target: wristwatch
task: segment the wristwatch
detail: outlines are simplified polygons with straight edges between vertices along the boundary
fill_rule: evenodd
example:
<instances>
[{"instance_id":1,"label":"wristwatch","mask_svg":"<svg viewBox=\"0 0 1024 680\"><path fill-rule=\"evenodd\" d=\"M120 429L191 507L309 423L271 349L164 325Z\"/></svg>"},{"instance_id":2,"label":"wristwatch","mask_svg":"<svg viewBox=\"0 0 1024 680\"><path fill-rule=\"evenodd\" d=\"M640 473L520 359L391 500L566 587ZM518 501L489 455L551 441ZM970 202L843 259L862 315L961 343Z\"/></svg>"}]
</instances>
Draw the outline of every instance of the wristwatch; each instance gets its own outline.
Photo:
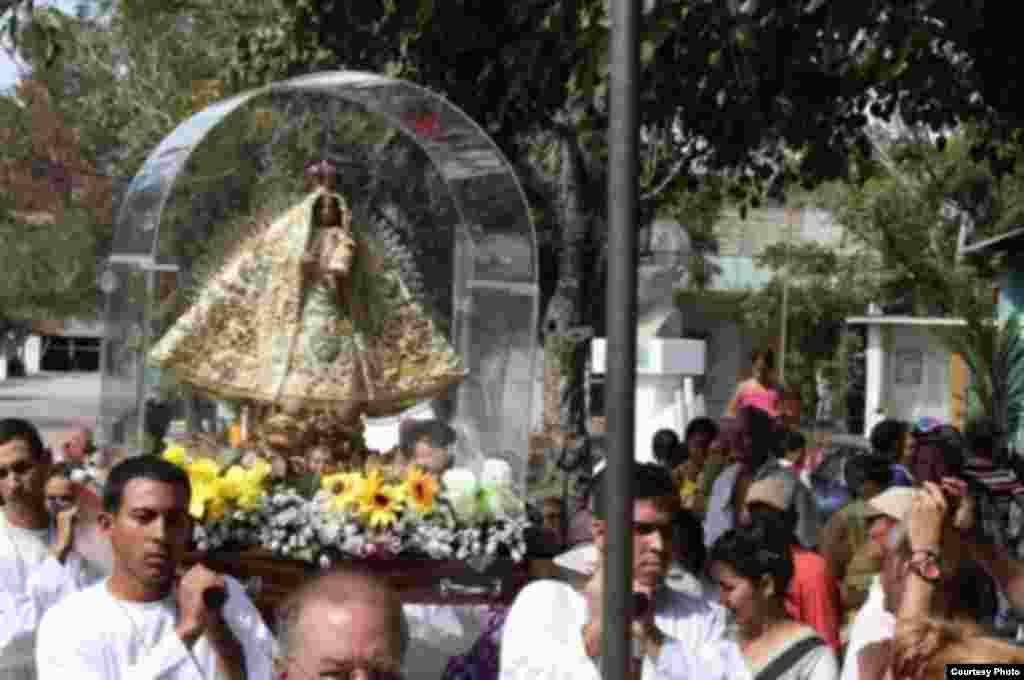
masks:
<instances>
[{"instance_id":1,"label":"wristwatch","mask_svg":"<svg viewBox=\"0 0 1024 680\"><path fill-rule=\"evenodd\" d=\"M935 583L939 581L943 578L943 572L940 561L939 555L933 551L927 550L920 550L913 553L909 563L910 569L921 578L930 583Z\"/></svg>"}]
</instances>

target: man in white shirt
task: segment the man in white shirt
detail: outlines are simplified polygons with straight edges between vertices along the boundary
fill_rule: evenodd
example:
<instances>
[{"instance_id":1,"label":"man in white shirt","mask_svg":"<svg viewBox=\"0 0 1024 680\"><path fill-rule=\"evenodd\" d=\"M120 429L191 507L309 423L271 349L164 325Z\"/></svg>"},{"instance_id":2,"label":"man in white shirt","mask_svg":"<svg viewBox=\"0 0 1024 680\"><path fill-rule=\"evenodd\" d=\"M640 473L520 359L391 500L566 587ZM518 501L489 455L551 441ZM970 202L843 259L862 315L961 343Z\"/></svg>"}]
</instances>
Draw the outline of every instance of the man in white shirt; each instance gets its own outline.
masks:
<instances>
[{"instance_id":1,"label":"man in white shirt","mask_svg":"<svg viewBox=\"0 0 1024 680\"><path fill-rule=\"evenodd\" d=\"M178 580L179 567L192 535L192 523L188 511L191 491L188 478L180 468L159 458L139 455L113 467L105 486L100 529L111 541L114 556L113 573L107 580L67 597L47 612L38 631L37 663L40 680L210 680L217 677L232 680L268 680L272 677L273 638L239 583L196 564Z\"/></svg>"},{"instance_id":2,"label":"man in white shirt","mask_svg":"<svg viewBox=\"0 0 1024 680\"><path fill-rule=\"evenodd\" d=\"M874 643L892 638L895 634L895 616L886 610L880 579L876 576L872 582L867 599L858 611L851 625L844 662L841 673L841 680L857 680L860 676L858 658L862 649ZM868 525L869 539L881 548L884 554L888 549L889 535L904 519L912 504L914 490L906 487L891 487L868 501L865 518Z\"/></svg>"},{"instance_id":3,"label":"man in white shirt","mask_svg":"<svg viewBox=\"0 0 1024 680\"><path fill-rule=\"evenodd\" d=\"M387 582L368 573L342 568L320 576L306 584L290 597L283 609L280 644L287 677L301 680L325 677L339 677L400 678L404 655L409 645L409 634L399 596Z\"/></svg>"},{"instance_id":4,"label":"man in white shirt","mask_svg":"<svg viewBox=\"0 0 1024 680\"><path fill-rule=\"evenodd\" d=\"M633 634L638 650L634 668L634 677L695 677L698 651L703 646L722 637L725 630L725 614L721 607L704 599L668 588L664 583L672 559L673 513L676 508L675 491L668 473L659 465L633 463L634 509L634 591L646 595L652 605L634 621ZM500 680L598 680L602 617L600 591L602 576L600 566L581 593L564 583L553 581L537 581L527 586L515 600L505 624L501 648ZM595 481L597 491L593 532L600 563L604 561L606 545L606 524L602 517L604 505L604 474Z\"/></svg>"},{"instance_id":5,"label":"man in white shirt","mask_svg":"<svg viewBox=\"0 0 1024 680\"><path fill-rule=\"evenodd\" d=\"M752 482L771 477L780 476L792 489L792 506L797 514L796 536L803 547L814 550L822 524L822 519L812 492L800 480L794 471L779 462L780 440L773 421L764 411L753 407L745 407L737 414L734 444L738 462L725 468L714 482L704 523L704 542L709 548L726 531L735 527L737 516L743 511L746 492Z\"/></svg>"},{"instance_id":6,"label":"man in white shirt","mask_svg":"<svg viewBox=\"0 0 1024 680\"><path fill-rule=\"evenodd\" d=\"M71 553L74 527L74 513L63 513L58 519L56 531L50 532L50 522L45 503L44 487L49 469L49 456L35 427L27 421L19 419L0 420L0 497L4 498L0 516L0 680L30 680L35 678L35 632L43 612L56 601L83 585L86 574L81 561Z\"/></svg>"}]
</instances>

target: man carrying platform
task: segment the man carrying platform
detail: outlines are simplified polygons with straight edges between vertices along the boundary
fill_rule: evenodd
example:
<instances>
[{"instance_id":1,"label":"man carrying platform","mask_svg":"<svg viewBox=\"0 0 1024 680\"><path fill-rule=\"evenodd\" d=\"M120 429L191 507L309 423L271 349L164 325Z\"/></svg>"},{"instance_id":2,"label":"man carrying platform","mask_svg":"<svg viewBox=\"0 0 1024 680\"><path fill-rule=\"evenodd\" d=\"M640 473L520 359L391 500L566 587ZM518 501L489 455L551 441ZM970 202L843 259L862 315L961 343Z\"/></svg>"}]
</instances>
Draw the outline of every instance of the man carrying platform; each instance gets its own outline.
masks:
<instances>
[{"instance_id":1,"label":"man carrying platform","mask_svg":"<svg viewBox=\"0 0 1024 680\"><path fill-rule=\"evenodd\" d=\"M110 538L115 559L111 578L72 595L53 607L44 617L38 633L37 662L41 680L150 680L187 680L220 677L235 680L268 680L272 677L273 637L239 582L196 564L179 578L179 570L193 530L188 512L191 490L187 476L182 469L157 457L132 457L114 467L105 486L100 528Z\"/></svg>"}]
</instances>

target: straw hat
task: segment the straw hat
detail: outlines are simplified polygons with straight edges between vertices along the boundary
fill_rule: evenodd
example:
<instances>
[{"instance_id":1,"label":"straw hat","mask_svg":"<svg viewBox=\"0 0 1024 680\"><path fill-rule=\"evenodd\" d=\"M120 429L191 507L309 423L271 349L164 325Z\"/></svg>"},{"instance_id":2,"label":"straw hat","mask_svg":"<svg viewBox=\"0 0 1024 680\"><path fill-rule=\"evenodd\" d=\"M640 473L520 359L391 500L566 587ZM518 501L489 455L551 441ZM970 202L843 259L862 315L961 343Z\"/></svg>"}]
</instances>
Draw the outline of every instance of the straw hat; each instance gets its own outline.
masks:
<instances>
[{"instance_id":1,"label":"straw hat","mask_svg":"<svg viewBox=\"0 0 1024 680\"><path fill-rule=\"evenodd\" d=\"M759 502L781 511L788 511L792 498L793 485L791 481L784 478L780 475L774 475L769 477L753 482L748 489L745 501L747 505Z\"/></svg>"},{"instance_id":2,"label":"straw hat","mask_svg":"<svg viewBox=\"0 0 1024 680\"><path fill-rule=\"evenodd\" d=\"M867 504L866 519L884 516L899 521L903 521L909 512L913 501L915 489L906 487L890 487L870 500Z\"/></svg>"}]
</instances>

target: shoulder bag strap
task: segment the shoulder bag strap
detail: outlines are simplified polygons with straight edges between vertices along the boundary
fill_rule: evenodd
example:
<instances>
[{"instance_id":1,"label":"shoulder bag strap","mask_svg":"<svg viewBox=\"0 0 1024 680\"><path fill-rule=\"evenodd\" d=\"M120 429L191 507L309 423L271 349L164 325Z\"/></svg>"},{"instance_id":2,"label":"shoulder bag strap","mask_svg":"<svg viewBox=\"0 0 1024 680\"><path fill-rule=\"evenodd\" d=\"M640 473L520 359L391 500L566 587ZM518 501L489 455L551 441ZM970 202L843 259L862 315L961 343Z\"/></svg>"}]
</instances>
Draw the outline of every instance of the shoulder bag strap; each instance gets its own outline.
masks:
<instances>
[{"instance_id":1,"label":"shoulder bag strap","mask_svg":"<svg viewBox=\"0 0 1024 680\"><path fill-rule=\"evenodd\" d=\"M798 641L792 645L788 649L778 656L757 674L754 680L776 680L781 677L803 658L805 654L824 645L824 641L818 636L809 636Z\"/></svg>"}]
</instances>

